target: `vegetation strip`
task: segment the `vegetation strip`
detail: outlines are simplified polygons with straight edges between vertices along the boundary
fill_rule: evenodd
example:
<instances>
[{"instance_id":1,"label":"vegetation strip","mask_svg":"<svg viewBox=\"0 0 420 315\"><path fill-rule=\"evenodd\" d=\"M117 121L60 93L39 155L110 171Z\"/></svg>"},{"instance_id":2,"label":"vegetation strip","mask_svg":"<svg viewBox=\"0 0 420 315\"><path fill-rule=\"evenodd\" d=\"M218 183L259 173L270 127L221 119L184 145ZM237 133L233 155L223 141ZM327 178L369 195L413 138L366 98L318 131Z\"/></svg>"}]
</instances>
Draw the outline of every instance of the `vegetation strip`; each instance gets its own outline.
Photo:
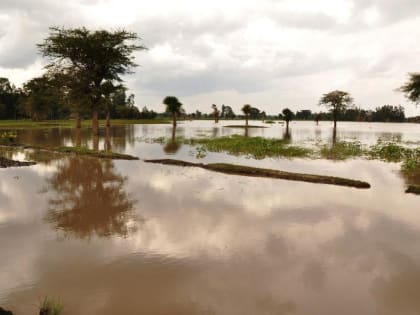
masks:
<instances>
[{"instance_id":1,"label":"vegetation strip","mask_svg":"<svg viewBox=\"0 0 420 315\"><path fill-rule=\"evenodd\" d=\"M355 180L337 177L318 175L295 173L287 172L276 170L251 167L224 163L210 163L212 164L194 163L180 160L168 159L155 159L153 160L146 160L144 162L187 167L197 167L217 172L228 174L246 176L257 177L272 178L315 183L343 186L366 189L370 188L370 184L366 182Z\"/></svg>"},{"instance_id":2,"label":"vegetation strip","mask_svg":"<svg viewBox=\"0 0 420 315\"><path fill-rule=\"evenodd\" d=\"M139 158L137 157L125 154L117 153L113 152L101 151L92 150L84 147L58 147L51 150L52 152L65 153L73 153L77 155L83 155L95 157L100 158L110 159L121 160L139 160Z\"/></svg>"},{"instance_id":3,"label":"vegetation strip","mask_svg":"<svg viewBox=\"0 0 420 315\"><path fill-rule=\"evenodd\" d=\"M119 160L139 160L138 157L120 153L104 151L100 150L99 151L90 149L85 147L65 147L67 146L52 148L26 145L22 144L15 144L11 145L0 145L0 147L9 148L17 148L30 149L54 153L66 153L64 154L72 153L78 155L82 155L94 157L99 158ZM20 163L26 163L25 161Z\"/></svg>"},{"instance_id":4,"label":"vegetation strip","mask_svg":"<svg viewBox=\"0 0 420 315\"><path fill-rule=\"evenodd\" d=\"M243 125L227 125L222 127L227 128L243 128L241 129L250 128L268 128L265 126L251 125L247 126Z\"/></svg>"}]
</instances>

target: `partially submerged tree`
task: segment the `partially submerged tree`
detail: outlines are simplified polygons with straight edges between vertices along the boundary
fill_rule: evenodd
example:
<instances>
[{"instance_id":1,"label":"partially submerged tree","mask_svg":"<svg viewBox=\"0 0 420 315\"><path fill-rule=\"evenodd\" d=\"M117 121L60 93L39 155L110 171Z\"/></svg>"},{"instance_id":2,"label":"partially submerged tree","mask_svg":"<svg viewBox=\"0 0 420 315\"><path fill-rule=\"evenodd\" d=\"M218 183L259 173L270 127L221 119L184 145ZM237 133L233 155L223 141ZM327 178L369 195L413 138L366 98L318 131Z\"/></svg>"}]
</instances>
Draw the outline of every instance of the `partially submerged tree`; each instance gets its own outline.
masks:
<instances>
[{"instance_id":1,"label":"partially submerged tree","mask_svg":"<svg viewBox=\"0 0 420 315\"><path fill-rule=\"evenodd\" d=\"M420 102L420 73L409 73L409 80L402 86L398 89L400 91L404 93L407 99L419 106Z\"/></svg>"},{"instance_id":2,"label":"partially submerged tree","mask_svg":"<svg viewBox=\"0 0 420 315\"><path fill-rule=\"evenodd\" d=\"M164 98L163 103L166 107L166 112L170 113L172 115L173 121L173 128L176 128L177 122L177 116L179 116L181 114L182 110L182 105L177 98L178 97L172 96L168 96Z\"/></svg>"},{"instance_id":3,"label":"partially submerged tree","mask_svg":"<svg viewBox=\"0 0 420 315\"><path fill-rule=\"evenodd\" d=\"M241 111L242 109L242 111L245 115L246 124L246 128L248 128L248 120L249 116L251 113L252 108L251 105L247 104L246 104L242 107Z\"/></svg>"},{"instance_id":4,"label":"partially submerged tree","mask_svg":"<svg viewBox=\"0 0 420 315\"><path fill-rule=\"evenodd\" d=\"M353 100L349 93L344 91L336 90L323 95L319 102L320 105L324 105L329 109L332 114L334 122L334 130L336 130L337 123L338 117L341 112L345 110L353 104Z\"/></svg>"},{"instance_id":5,"label":"partially submerged tree","mask_svg":"<svg viewBox=\"0 0 420 315\"><path fill-rule=\"evenodd\" d=\"M282 114L283 118L286 122L286 134L289 134L289 122L294 118L294 114L289 108L285 108L284 110L283 108Z\"/></svg>"},{"instance_id":6,"label":"partially submerged tree","mask_svg":"<svg viewBox=\"0 0 420 315\"><path fill-rule=\"evenodd\" d=\"M82 82L89 96L89 106L92 113L92 125L94 134L98 135L98 113L103 99L109 92L109 85L107 82L115 83L122 82L121 75L130 73L132 68L136 66L134 62L133 52L137 50L143 50L147 48L143 46L132 43L139 39L136 33L129 32L124 30L119 30L111 32L104 30L91 31L85 28L81 28L67 29L54 27L50 29L50 35L38 47L43 55L51 59L48 69L54 69L67 70L67 72L72 72L76 71L80 76Z\"/></svg>"},{"instance_id":7,"label":"partially submerged tree","mask_svg":"<svg viewBox=\"0 0 420 315\"><path fill-rule=\"evenodd\" d=\"M216 104L212 104L213 114L215 121L215 123L218 123L219 119L220 112L219 109L218 109Z\"/></svg>"}]
</instances>

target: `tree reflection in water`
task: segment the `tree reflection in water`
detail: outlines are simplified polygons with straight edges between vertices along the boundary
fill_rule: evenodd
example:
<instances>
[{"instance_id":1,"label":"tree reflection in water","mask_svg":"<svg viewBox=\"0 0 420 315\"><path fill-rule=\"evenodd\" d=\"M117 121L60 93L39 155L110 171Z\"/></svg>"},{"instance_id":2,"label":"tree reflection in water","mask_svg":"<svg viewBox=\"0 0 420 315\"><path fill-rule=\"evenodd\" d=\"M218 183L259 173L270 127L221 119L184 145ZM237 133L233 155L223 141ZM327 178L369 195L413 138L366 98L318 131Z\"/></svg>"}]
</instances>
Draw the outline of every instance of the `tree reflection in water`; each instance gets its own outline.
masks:
<instances>
[{"instance_id":1,"label":"tree reflection in water","mask_svg":"<svg viewBox=\"0 0 420 315\"><path fill-rule=\"evenodd\" d=\"M46 220L54 225L56 229L62 231L66 234L82 238L89 238L95 235L102 237L113 236L127 236L136 229L137 221L132 212L135 201L131 199L124 189L126 178L116 173L113 162L109 160L103 160L91 158L69 157L60 164L57 171L48 181L48 190L55 192L56 196L49 200L49 209L47 213Z\"/></svg>"},{"instance_id":2,"label":"tree reflection in water","mask_svg":"<svg viewBox=\"0 0 420 315\"><path fill-rule=\"evenodd\" d=\"M170 154L171 155L176 154L182 145L181 143L177 142L176 135L176 128L173 127L172 130L172 134L171 139L167 141L168 142L164 145L163 149L166 154Z\"/></svg>"}]
</instances>

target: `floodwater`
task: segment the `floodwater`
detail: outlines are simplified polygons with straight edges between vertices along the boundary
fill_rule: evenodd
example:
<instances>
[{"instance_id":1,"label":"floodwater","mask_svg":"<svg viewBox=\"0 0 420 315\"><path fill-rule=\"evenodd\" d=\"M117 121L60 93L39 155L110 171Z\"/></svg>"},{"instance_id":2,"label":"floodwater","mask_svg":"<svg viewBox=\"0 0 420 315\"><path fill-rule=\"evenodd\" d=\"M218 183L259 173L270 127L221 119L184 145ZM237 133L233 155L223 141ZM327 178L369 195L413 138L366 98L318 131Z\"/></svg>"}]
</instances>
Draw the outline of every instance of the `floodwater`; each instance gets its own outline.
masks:
<instances>
[{"instance_id":1,"label":"floodwater","mask_svg":"<svg viewBox=\"0 0 420 315\"><path fill-rule=\"evenodd\" d=\"M292 171L348 177L369 182L373 188L366 190L290 181L232 176L199 169L150 164L140 161L114 161L72 156L48 156L21 151L3 153L18 159L39 160L35 167L0 169L0 306L13 311L15 315L37 314L37 309L45 296L59 299L65 306L63 314L91 315L140 314L350 314L420 314L420 197L405 193L406 181L399 172L399 164L357 159L340 162L304 159L268 159L258 160L210 152L199 162L226 162ZM107 142L101 137L98 146L146 158L176 158L197 162L196 149L171 141L171 127L167 125L136 125L112 128ZM419 145L420 126L412 124L339 123L338 138L346 140L358 140L366 144L376 143L378 139L400 141L409 145ZM91 146L95 143L88 130L79 135L68 129L18 131L18 143L56 146L80 143ZM296 122L291 124L292 142L310 145L314 141L331 141L331 123ZM232 122L186 122L178 126L177 137L219 136L244 132L240 129L222 128ZM250 136L283 137L284 126L263 124L269 128L250 130ZM149 140L161 136L168 139L159 144Z\"/></svg>"}]
</instances>

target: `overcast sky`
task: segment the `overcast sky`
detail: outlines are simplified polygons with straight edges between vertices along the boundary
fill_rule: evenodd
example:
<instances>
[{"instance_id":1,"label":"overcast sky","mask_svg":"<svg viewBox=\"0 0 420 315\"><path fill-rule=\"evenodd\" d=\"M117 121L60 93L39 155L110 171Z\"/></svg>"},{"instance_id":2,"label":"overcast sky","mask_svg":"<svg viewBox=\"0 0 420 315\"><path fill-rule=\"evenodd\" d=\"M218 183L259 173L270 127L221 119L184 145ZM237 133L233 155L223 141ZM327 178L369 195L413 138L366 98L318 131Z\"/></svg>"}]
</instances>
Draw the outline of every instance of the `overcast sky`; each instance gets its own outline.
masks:
<instances>
[{"instance_id":1,"label":"overcast sky","mask_svg":"<svg viewBox=\"0 0 420 315\"><path fill-rule=\"evenodd\" d=\"M188 112L198 110L210 112L212 103L231 105L236 113L245 102L276 115L282 108L319 110L318 101L322 94L335 89L342 89L351 93L357 106L372 108L385 104L404 105L408 115L419 114L420 109L409 103L395 89L406 81L408 72L420 71L420 0L214 0L210 1L184 0L0 0L0 76L7 77L18 86L27 80L42 73L46 61L37 52L36 45L46 37L50 26L101 28L111 29L122 28L139 33L149 50L136 54L136 60L141 66L135 69L135 74L125 77L127 85L136 96L136 103L140 108L145 105L159 111L163 110L162 99L167 95L175 95L183 102Z\"/></svg>"}]
</instances>

